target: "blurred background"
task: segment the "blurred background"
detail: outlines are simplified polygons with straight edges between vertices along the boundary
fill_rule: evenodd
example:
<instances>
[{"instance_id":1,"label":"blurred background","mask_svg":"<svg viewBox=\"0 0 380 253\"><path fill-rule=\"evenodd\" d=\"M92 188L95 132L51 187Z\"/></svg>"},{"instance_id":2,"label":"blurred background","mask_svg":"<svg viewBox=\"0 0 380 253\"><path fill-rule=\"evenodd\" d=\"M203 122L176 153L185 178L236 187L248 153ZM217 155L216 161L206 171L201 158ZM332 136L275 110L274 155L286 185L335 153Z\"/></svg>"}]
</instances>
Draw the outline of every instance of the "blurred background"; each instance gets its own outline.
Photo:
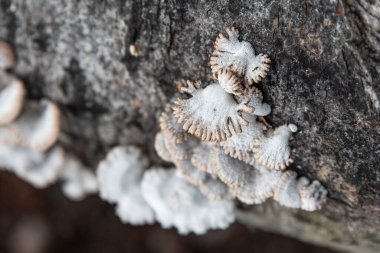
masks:
<instances>
[{"instance_id":1,"label":"blurred background","mask_svg":"<svg viewBox=\"0 0 380 253\"><path fill-rule=\"evenodd\" d=\"M220 252L243 253L247 252L274 253L334 253L331 250L304 243L294 239L258 230L252 232L239 223L233 224L229 229L222 231L213 231L203 236L179 236L175 230L163 230L159 225L135 227L121 223L114 213L114 208L94 195L80 202L73 202L65 198L61 193L59 187L53 186L43 190L39 190L22 181L9 172L0 171L0 253L81 253L85 252L100 253L136 252L141 253L155 252L160 253Z\"/></svg>"}]
</instances>

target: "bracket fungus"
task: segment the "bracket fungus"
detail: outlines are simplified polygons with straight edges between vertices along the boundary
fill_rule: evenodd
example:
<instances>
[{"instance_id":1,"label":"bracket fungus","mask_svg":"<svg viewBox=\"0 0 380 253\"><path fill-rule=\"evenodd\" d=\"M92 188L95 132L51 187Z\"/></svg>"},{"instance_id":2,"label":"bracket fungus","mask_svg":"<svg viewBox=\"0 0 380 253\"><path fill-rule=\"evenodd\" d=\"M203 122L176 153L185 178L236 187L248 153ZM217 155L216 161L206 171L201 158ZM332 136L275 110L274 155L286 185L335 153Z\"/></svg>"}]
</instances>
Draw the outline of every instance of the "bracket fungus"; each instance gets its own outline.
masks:
<instances>
[{"instance_id":1,"label":"bracket fungus","mask_svg":"<svg viewBox=\"0 0 380 253\"><path fill-rule=\"evenodd\" d=\"M193 185L188 183L175 169L160 169L155 168L145 172L142 182L142 188L143 194L146 200L155 212L157 221L165 228L175 227L182 234L187 234L193 232L196 234L204 234L209 229L222 229L226 228L235 220L234 205L232 201L209 200Z\"/></svg>"},{"instance_id":2,"label":"bracket fungus","mask_svg":"<svg viewBox=\"0 0 380 253\"><path fill-rule=\"evenodd\" d=\"M6 125L15 120L15 119L20 113L23 107L26 90L23 82L15 77L9 75L5 73L0 72L0 126Z\"/></svg>"},{"instance_id":3,"label":"bracket fungus","mask_svg":"<svg viewBox=\"0 0 380 253\"><path fill-rule=\"evenodd\" d=\"M47 100L43 100L39 103L33 101L29 101L25 104L21 113L14 121L4 126L0 127L0 143L8 145L18 145L33 149L33 150L43 152L47 150L57 141L60 130L60 112L56 104Z\"/></svg>"},{"instance_id":4,"label":"bracket fungus","mask_svg":"<svg viewBox=\"0 0 380 253\"><path fill-rule=\"evenodd\" d=\"M64 154L62 149L58 147L54 147L47 152L38 152L22 147L16 147L4 145L0 145L0 167L5 168L6 170L14 172L17 176L28 182L37 188L43 188L48 186L53 183L59 178L63 163L64 163Z\"/></svg>"},{"instance_id":5,"label":"bracket fungus","mask_svg":"<svg viewBox=\"0 0 380 253\"><path fill-rule=\"evenodd\" d=\"M0 41L0 70L4 70L12 68L16 65L16 58L14 50L5 42L4 41Z\"/></svg>"},{"instance_id":6,"label":"bracket fungus","mask_svg":"<svg viewBox=\"0 0 380 253\"><path fill-rule=\"evenodd\" d=\"M154 219L154 215L151 207L147 204L142 195L140 183L144 172L148 165L148 161L139 149L133 146L120 146L111 150L108 154L105 160L101 161L97 168L97 175L99 186L100 197L108 202L116 204L117 214L123 222L135 225L140 225L153 223Z\"/></svg>"},{"instance_id":7,"label":"bracket fungus","mask_svg":"<svg viewBox=\"0 0 380 253\"><path fill-rule=\"evenodd\" d=\"M231 94L225 92L219 83L213 83L202 89L199 82L188 82L188 88L181 87L181 91L187 93L193 97L186 99L177 99L172 106L173 114L177 119L178 123L182 124L183 129L189 133L203 140L212 141L218 141L225 140L234 133L241 133L241 125L247 125L248 123L240 114L242 112L249 113L253 113L253 108L245 104L249 101L236 102Z\"/></svg>"},{"instance_id":8,"label":"bracket fungus","mask_svg":"<svg viewBox=\"0 0 380 253\"><path fill-rule=\"evenodd\" d=\"M89 194L97 193L98 189L98 183L97 179L95 175L91 170L87 168L77 159L66 154L65 159L60 178L63 182L61 187L63 192L65 196L71 200L76 201L80 201Z\"/></svg>"},{"instance_id":9,"label":"bracket fungus","mask_svg":"<svg viewBox=\"0 0 380 253\"><path fill-rule=\"evenodd\" d=\"M290 139L291 133L297 132L297 127L293 124L279 126L270 136L262 138L259 140L255 140L255 145L252 150L253 150L256 161L260 164L270 169L281 170L285 169L293 160L289 158L290 156L289 137Z\"/></svg>"},{"instance_id":10,"label":"bracket fungus","mask_svg":"<svg viewBox=\"0 0 380 253\"><path fill-rule=\"evenodd\" d=\"M225 29L225 31L219 34L214 45L214 51L210 59L211 70L215 76L221 70L230 70L242 76L247 84L254 82L257 83L261 80L266 77L269 67L270 60L267 55L262 54L256 55L252 46L248 41L239 41L239 32L234 27Z\"/></svg>"},{"instance_id":11,"label":"bracket fungus","mask_svg":"<svg viewBox=\"0 0 380 253\"><path fill-rule=\"evenodd\" d=\"M143 189L144 195L159 215L158 221L165 227L176 226L181 233L198 232L205 230L199 223L196 227L190 227L191 213L185 224L181 215L178 222L173 216L174 209L170 209L175 201L176 207L189 198L186 188L198 189L198 194L210 202L217 200L229 201L233 197L246 204L260 204L270 197L284 206L311 211L320 209L327 198L327 190L316 180L311 183L306 177L297 178L297 173L285 168L291 163L289 141L291 134L298 130L294 124L284 125L272 130L263 117L271 113L271 106L263 102L263 94L255 87L250 86L250 82L258 82L267 75L270 59L265 55L256 55L250 43L238 40L239 35L236 29L230 28L218 36L210 63L216 82L203 86L198 82L185 81L178 84L180 92L190 96L186 98L177 98L160 117L161 131L157 134L155 145L158 155L168 162L172 162L178 171L158 169L146 172L143 181ZM180 187L184 192L174 194ZM173 193L173 199L168 199ZM148 194L152 192L156 195Z\"/></svg>"}]
</instances>

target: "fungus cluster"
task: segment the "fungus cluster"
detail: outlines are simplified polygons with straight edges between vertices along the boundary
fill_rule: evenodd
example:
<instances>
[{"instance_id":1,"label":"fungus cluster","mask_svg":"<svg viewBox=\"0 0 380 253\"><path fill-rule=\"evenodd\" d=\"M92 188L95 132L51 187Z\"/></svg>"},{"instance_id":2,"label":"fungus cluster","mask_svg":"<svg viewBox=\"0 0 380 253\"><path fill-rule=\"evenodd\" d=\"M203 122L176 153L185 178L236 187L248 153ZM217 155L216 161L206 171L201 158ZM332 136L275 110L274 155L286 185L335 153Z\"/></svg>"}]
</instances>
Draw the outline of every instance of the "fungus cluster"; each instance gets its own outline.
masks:
<instances>
[{"instance_id":1,"label":"fungus cluster","mask_svg":"<svg viewBox=\"0 0 380 253\"><path fill-rule=\"evenodd\" d=\"M37 187L44 187L60 179L64 195L73 200L80 200L88 194L98 191L102 199L116 206L116 213L123 222L135 225L150 224L157 221L165 228L175 227L181 234L195 233L202 234L211 229L222 229L228 227L235 219L235 199L247 204L260 204L271 197L283 206L311 211L320 209L326 199L327 191L318 181L296 176L296 172L286 169L292 161L289 140L297 128L294 124L283 125L273 129L263 118L272 112L270 106L264 102L262 92L253 85L267 76L270 61L267 55L257 54L249 42L239 40L239 34L236 28L228 28L218 35L210 61L213 79L208 85L197 81L180 81L177 86L182 95L172 102L160 116L159 121L161 130L155 135L154 148L164 161L174 164L170 168L156 167L149 168L149 160L136 146L120 146L113 148L98 166L95 175L76 158L65 152L57 143L60 131L60 113L57 105L49 100L37 102L25 99L26 90L22 82L6 71L15 65L15 55L6 43L0 42L0 167L11 171Z\"/></svg>"},{"instance_id":2,"label":"fungus cluster","mask_svg":"<svg viewBox=\"0 0 380 253\"><path fill-rule=\"evenodd\" d=\"M64 150L57 142L60 134L60 111L57 105L52 101L45 99L38 101L30 100L26 98L26 88L22 81L15 76L11 74L9 70L15 66L16 62L15 53L9 45L0 41L0 168L14 173L19 177L38 188L44 188L59 180L63 180L62 189L67 197L73 200L80 200L88 193L93 193L97 191L97 182L94 174L83 166L78 160L67 153Z\"/></svg>"},{"instance_id":3,"label":"fungus cluster","mask_svg":"<svg viewBox=\"0 0 380 253\"><path fill-rule=\"evenodd\" d=\"M297 172L285 169L292 162L289 141L291 134L297 131L297 127L293 124L283 125L273 129L268 125L263 117L271 112L270 106L263 102L263 94L252 84L264 79L268 71L270 61L267 55L257 54L249 42L239 40L238 31L234 28L227 28L224 32L218 35L210 62L214 80L208 84L204 84L198 81L181 81L177 86L183 95L170 104L160 118L160 125L161 131L156 134L155 147L158 154L163 160L173 163L181 177L194 186L209 200L230 201L235 198L246 204L259 204L271 197L283 206L311 211L317 210L321 208L326 199L327 191L318 181L311 181L304 177L297 177Z\"/></svg>"}]
</instances>

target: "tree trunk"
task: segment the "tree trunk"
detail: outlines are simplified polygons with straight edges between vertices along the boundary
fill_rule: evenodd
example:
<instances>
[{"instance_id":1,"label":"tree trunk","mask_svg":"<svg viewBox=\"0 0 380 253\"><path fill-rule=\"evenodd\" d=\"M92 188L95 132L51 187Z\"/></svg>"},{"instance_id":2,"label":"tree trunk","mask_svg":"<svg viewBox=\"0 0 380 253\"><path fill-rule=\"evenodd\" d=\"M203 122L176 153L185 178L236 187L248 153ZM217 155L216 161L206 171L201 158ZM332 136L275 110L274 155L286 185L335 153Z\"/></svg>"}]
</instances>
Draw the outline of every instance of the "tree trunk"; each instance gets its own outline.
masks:
<instances>
[{"instance_id":1,"label":"tree trunk","mask_svg":"<svg viewBox=\"0 0 380 253\"><path fill-rule=\"evenodd\" d=\"M0 38L14 46L19 60L14 72L26 83L30 99L46 97L58 102L63 112L63 134L60 142L94 168L110 147L120 144L137 144L150 154L152 164L161 163L153 151L153 136L158 129L157 117L175 93L175 81L186 79L208 81L212 77L208 62L216 35L227 27L234 26L240 30L242 37L253 44L256 52L269 54L272 62L268 77L258 85L263 92L265 101L272 105L272 114L266 119L275 126L285 123L295 123L300 129L291 142L295 159L291 168L312 179L319 179L329 191L329 200L321 211L311 213L284 208L271 201L259 206L242 206L239 210L240 221L251 226L284 233L322 245L361 252L374 251L380 247L380 123L379 119L380 67L380 3L376 0L333 0L299 1L283 0L229 1L225 0L211 1L142 0L138 1L107 0L101 1L83 0L79 1L47 0L0 0Z\"/></svg>"}]
</instances>

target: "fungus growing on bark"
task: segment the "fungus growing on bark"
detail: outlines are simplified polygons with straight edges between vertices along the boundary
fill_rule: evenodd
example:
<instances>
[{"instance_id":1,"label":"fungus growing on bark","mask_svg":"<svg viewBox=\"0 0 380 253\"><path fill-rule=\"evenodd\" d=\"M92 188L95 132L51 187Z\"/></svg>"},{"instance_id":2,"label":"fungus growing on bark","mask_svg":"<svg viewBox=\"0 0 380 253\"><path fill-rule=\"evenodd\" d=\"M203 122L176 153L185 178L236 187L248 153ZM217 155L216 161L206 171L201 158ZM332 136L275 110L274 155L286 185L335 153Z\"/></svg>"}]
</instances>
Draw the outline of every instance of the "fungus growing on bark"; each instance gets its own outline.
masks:
<instances>
[{"instance_id":1,"label":"fungus growing on bark","mask_svg":"<svg viewBox=\"0 0 380 253\"><path fill-rule=\"evenodd\" d=\"M21 111L24 103L24 99L26 91L25 87L22 81L16 78L5 73L0 71L0 126L6 125L15 120Z\"/></svg>"},{"instance_id":2,"label":"fungus growing on bark","mask_svg":"<svg viewBox=\"0 0 380 253\"><path fill-rule=\"evenodd\" d=\"M0 69L4 70L5 69L13 68L15 66L16 62L16 57L14 51L6 42L2 41L0 41Z\"/></svg>"},{"instance_id":3,"label":"fungus growing on bark","mask_svg":"<svg viewBox=\"0 0 380 253\"><path fill-rule=\"evenodd\" d=\"M165 228L175 227L180 234L187 234L192 232L196 234L202 234L206 233L208 229L225 229L235 220L234 205L232 201L219 201L206 199L194 185L190 184L183 179L178 172L173 169L166 170L161 168L149 170L143 174L142 187L143 194L146 200L153 209L155 213L157 221Z\"/></svg>"},{"instance_id":4,"label":"fungus growing on bark","mask_svg":"<svg viewBox=\"0 0 380 253\"><path fill-rule=\"evenodd\" d=\"M252 46L249 42L243 41L239 41L239 34L238 30L232 27L233 28L228 28L223 32L218 35L214 45L214 51L210 59L210 63L213 74L216 76L220 70L229 70L238 74L244 78L246 83L249 84L253 82L257 83L266 77L269 67L270 60L267 55L262 54L256 55Z\"/></svg>"},{"instance_id":5,"label":"fungus growing on bark","mask_svg":"<svg viewBox=\"0 0 380 253\"><path fill-rule=\"evenodd\" d=\"M262 138L259 140L255 140L255 146L253 149L255 156L256 162L268 168L278 170L282 170L286 168L293 160L289 158L290 156L290 148L288 143L292 132L297 132L297 127L292 124L279 126L270 136Z\"/></svg>"},{"instance_id":6,"label":"fungus growing on bark","mask_svg":"<svg viewBox=\"0 0 380 253\"><path fill-rule=\"evenodd\" d=\"M117 204L116 213L123 222L138 225L149 224L154 222L154 215L152 210L148 204L145 201L141 193L140 183L144 172L148 165L148 159L143 155L139 149L133 146L120 146L111 150L108 154L105 160L101 161L97 168L97 175L99 186L100 197L108 202Z\"/></svg>"},{"instance_id":7,"label":"fungus growing on bark","mask_svg":"<svg viewBox=\"0 0 380 253\"><path fill-rule=\"evenodd\" d=\"M173 114L177 119L178 123L182 124L183 129L189 133L203 140L212 141L218 141L225 140L233 134L242 132L241 126L249 123L241 116L241 112L252 113L254 108L246 105L247 100L237 104L232 95L224 91L222 87L217 83L211 84L201 90L199 83L188 82L188 88L181 87L181 90L191 95L193 97L186 99L177 99L172 106Z\"/></svg>"},{"instance_id":8,"label":"fungus growing on bark","mask_svg":"<svg viewBox=\"0 0 380 253\"><path fill-rule=\"evenodd\" d=\"M160 158L167 162L173 162L173 160L169 151L166 146L165 142L165 138L162 132L161 131L156 134L155 139L154 146L156 151Z\"/></svg>"},{"instance_id":9,"label":"fungus growing on bark","mask_svg":"<svg viewBox=\"0 0 380 253\"><path fill-rule=\"evenodd\" d=\"M59 178L63 163L64 163L64 153L62 149L58 147L55 147L44 153L31 150L27 148L14 146L0 145L0 167L15 173L19 177L28 182L37 188L43 188L48 186L53 183Z\"/></svg>"},{"instance_id":10,"label":"fungus growing on bark","mask_svg":"<svg viewBox=\"0 0 380 253\"><path fill-rule=\"evenodd\" d=\"M60 112L57 106L52 102L43 99L40 103L29 101L24 105L23 110L16 120L0 128L0 143L10 145L19 145L33 149L33 150L43 152L50 148L57 140L60 132Z\"/></svg>"},{"instance_id":11,"label":"fungus growing on bark","mask_svg":"<svg viewBox=\"0 0 380 253\"><path fill-rule=\"evenodd\" d=\"M160 128L169 136L167 137L174 139L176 143L178 143L182 142L187 139L188 135L187 135L186 131L183 130L182 125L178 123L173 115L173 110L169 107L168 107L165 112L161 113L161 115L159 119L160 124Z\"/></svg>"},{"instance_id":12,"label":"fungus growing on bark","mask_svg":"<svg viewBox=\"0 0 380 253\"><path fill-rule=\"evenodd\" d=\"M307 178L303 177L297 179L297 174L293 171L287 171L282 174L280 179L276 186L274 193L274 199L284 206L294 208L300 208L308 211L312 211L320 209L322 205L326 200L327 190L316 180L311 183Z\"/></svg>"},{"instance_id":13,"label":"fungus growing on bark","mask_svg":"<svg viewBox=\"0 0 380 253\"><path fill-rule=\"evenodd\" d=\"M241 201L246 204L260 204L264 202L268 198L272 196L275 188L281 176L282 172L276 171L272 171L260 170L252 168L249 172L247 179L247 181L244 185L232 189L232 193Z\"/></svg>"},{"instance_id":14,"label":"fungus growing on bark","mask_svg":"<svg viewBox=\"0 0 380 253\"><path fill-rule=\"evenodd\" d=\"M212 150L211 155L215 172L220 179L226 184L232 188L234 188L245 185L248 181L250 172L253 168L253 167L237 159L235 159L225 154L221 148L215 147Z\"/></svg>"},{"instance_id":15,"label":"fungus growing on bark","mask_svg":"<svg viewBox=\"0 0 380 253\"><path fill-rule=\"evenodd\" d=\"M75 201L79 201L86 197L88 194L92 194L98 192L98 183L97 179L95 175L91 170L87 168L77 159L66 154L65 159L60 177L63 182L61 187L63 192L65 196L71 200Z\"/></svg>"}]
</instances>

